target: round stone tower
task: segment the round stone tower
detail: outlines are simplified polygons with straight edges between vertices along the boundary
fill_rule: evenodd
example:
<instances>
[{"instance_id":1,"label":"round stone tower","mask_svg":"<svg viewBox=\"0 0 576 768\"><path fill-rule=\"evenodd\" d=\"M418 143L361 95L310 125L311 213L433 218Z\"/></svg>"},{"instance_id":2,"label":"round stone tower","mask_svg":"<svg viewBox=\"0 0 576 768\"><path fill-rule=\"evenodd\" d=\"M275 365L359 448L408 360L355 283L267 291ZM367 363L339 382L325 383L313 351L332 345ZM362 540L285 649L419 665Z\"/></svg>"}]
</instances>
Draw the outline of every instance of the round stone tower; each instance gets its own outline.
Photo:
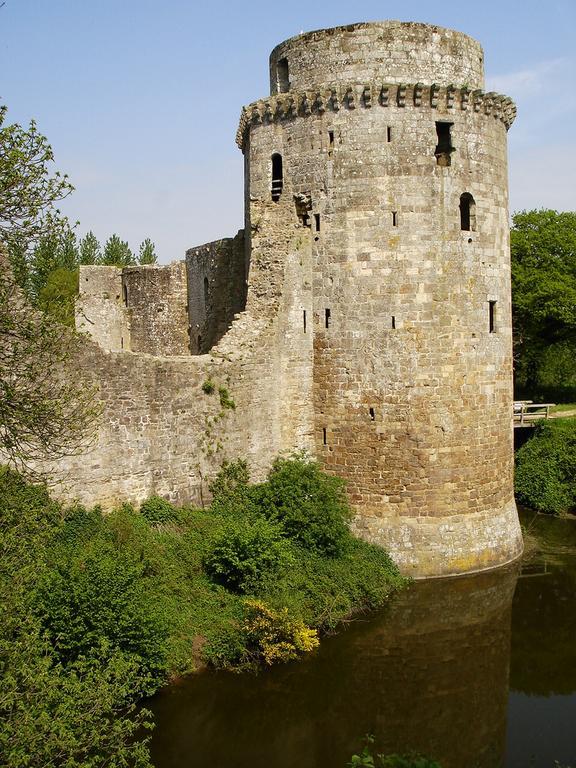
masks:
<instances>
[{"instance_id":1,"label":"round stone tower","mask_svg":"<svg viewBox=\"0 0 576 768\"><path fill-rule=\"evenodd\" d=\"M309 257L310 268L301 285L289 288L302 298L302 317L294 313L294 329L311 347L315 454L326 469L344 478L356 514L354 525L359 535L386 547L405 573L418 577L456 574L496 567L520 556L522 543L513 493L511 319L506 135L516 113L510 98L484 92L483 57L481 45L464 34L430 25L394 21L358 24L303 34L279 44L270 56L271 96L244 108L237 137L246 161L246 233L259 230L253 206L268 207L267 227L302 225L301 264Z\"/></svg>"}]
</instances>

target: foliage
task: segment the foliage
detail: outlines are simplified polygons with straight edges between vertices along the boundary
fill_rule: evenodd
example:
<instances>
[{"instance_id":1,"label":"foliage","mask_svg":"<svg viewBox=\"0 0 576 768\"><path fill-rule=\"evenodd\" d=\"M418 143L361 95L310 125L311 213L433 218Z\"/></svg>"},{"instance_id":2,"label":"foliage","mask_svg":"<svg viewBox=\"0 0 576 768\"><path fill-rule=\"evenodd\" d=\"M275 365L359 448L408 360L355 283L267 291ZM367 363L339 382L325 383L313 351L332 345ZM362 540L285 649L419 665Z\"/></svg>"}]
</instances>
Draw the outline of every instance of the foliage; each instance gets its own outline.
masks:
<instances>
[{"instance_id":1,"label":"foliage","mask_svg":"<svg viewBox=\"0 0 576 768\"><path fill-rule=\"evenodd\" d=\"M375 740L373 736L369 735L365 737L365 745L359 755L354 754L348 764L349 768L441 768L440 764L431 759L415 753L411 753L407 755L391 754L387 755L381 754L374 754L372 747Z\"/></svg>"},{"instance_id":2,"label":"foliage","mask_svg":"<svg viewBox=\"0 0 576 768\"><path fill-rule=\"evenodd\" d=\"M317 463L300 454L289 459L277 458L273 464L267 482L254 489L256 502L262 514L268 518L278 520L286 530L286 535L306 548L330 556L342 555L351 540L347 523L351 517L351 511L345 495L344 484L341 479L324 474Z\"/></svg>"},{"instance_id":3,"label":"foliage","mask_svg":"<svg viewBox=\"0 0 576 768\"><path fill-rule=\"evenodd\" d=\"M205 567L209 575L231 590L243 593L257 593L264 582L280 573L284 567L291 563L290 553L285 541L281 527L263 518L247 519L229 519L222 532L217 536L204 560Z\"/></svg>"},{"instance_id":4,"label":"foliage","mask_svg":"<svg viewBox=\"0 0 576 768\"><path fill-rule=\"evenodd\" d=\"M121 240L115 233L109 237L105 244L101 263L102 265L124 267L134 265L136 262L133 254L127 242Z\"/></svg>"},{"instance_id":5,"label":"foliage","mask_svg":"<svg viewBox=\"0 0 576 768\"><path fill-rule=\"evenodd\" d=\"M101 249L98 241L92 231L89 231L86 235L79 243L79 265L94 265L100 263L101 259Z\"/></svg>"},{"instance_id":6,"label":"foliage","mask_svg":"<svg viewBox=\"0 0 576 768\"><path fill-rule=\"evenodd\" d=\"M75 320L75 302L78 292L79 274L77 270L71 270L63 268L57 268L48 275L45 285L41 289L38 296L38 308L53 318L57 322L74 328Z\"/></svg>"},{"instance_id":7,"label":"foliage","mask_svg":"<svg viewBox=\"0 0 576 768\"><path fill-rule=\"evenodd\" d=\"M106 765L115 768L131 765L135 768L150 768L145 742L134 738L150 721L149 712L134 707L134 693L142 688L141 676L134 662L104 646L65 668L55 659L51 645L43 635L38 617L32 611L36 583L47 573L48 544L60 529L62 509L48 497L44 488L27 484L16 473L0 469L0 607L2 618L0 627L0 764L9 768L22 768L26 766L65 765L71 768L100 768Z\"/></svg>"},{"instance_id":8,"label":"foliage","mask_svg":"<svg viewBox=\"0 0 576 768\"><path fill-rule=\"evenodd\" d=\"M177 511L172 504L159 496L153 495L141 504L140 508L140 512L147 521L153 524L172 522L176 521L178 517Z\"/></svg>"},{"instance_id":9,"label":"foliage","mask_svg":"<svg viewBox=\"0 0 576 768\"><path fill-rule=\"evenodd\" d=\"M210 395L214 393L216 388L216 387L215 383L210 379L208 379L203 382L202 386L202 390L205 394Z\"/></svg>"},{"instance_id":10,"label":"foliage","mask_svg":"<svg viewBox=\"0 0 576 768\"><path fill-rule=\"evenodd\" d=\"M300 655L314 650L319 644L317 631L308 627L299 619L295 619L290 616L287 608L276 610L271 609L262 602L254 600L247 600L245 604L248 610L244 626L248 647L249 654L263 660L268 665L295 659Z\"/></svg>"},{"instance_id":11,"label":"foliage","mask_svg":"<svg viewBox=\"0 0 576 768\"><path fill-rule=\"evenodd\" d=\"M138 264L143 265L149 265L157 263L157 257L155 251L155 246L149 238L146 238L141 244L139 249L139 253Z\"/></svg>"},{"instance_id":12,"label":"foliage","mask_svg":"<svg viewBox=\"0 0 576 768\"><path fill-rule=\"evenodd\" d=\"M11 465L30 472L36 461L54 461L85 448L91 436L98 409L94 404L94 392L81 377L70 378L66 373L66 366L73 357L80 340L48 316L31 310L11 278L5 259L0 252L0 444Z\"/></svg>"},{"instance_id":13,"label":"foliage","mask_svg":"<svg viewBox=\"0 0 576 768\"><path fill-rule=\"evenodd\" d=\"M574 383L576 379L576 246L576 213L547 210L522 211L514 215L511 233L513 319L517 382L531 391L540 384L545 386Z\"/></svg>"},{"instance_id":14,"label":"foliage","mask_svg":"<svg viewBox=\"0 0 576 768\"><path fill-rule=\"evenodd\" d=\"M555 419L540 422L534 429L534 435L516 452L515 486L516 496L521 503L536 510L555 514L576 511L576 419Z\"/></svg>"},{"instance_id":15,"label":"foliage","mask_svg":"<svg viewBox=\"0 0 576 768\"><path fill-rule=\"evenodd\" d=\"M45 233L62 233L68 229L68 223L54 205L69 195L73 189L66 174L62 175L58 172L51 175L50 166L54 158L52 149L45 137L37 131L36 123L32 120L27 130L16 124L4 125L7 111L6 106L0 106L0 239L12 253L12 248L32 248Z\"/></svg>"},{"instance_id":16,"label":"foliage","mask_svg":"<svg viewBox=\"0 0 576 768\"><path fill-rule=\"evenodd\" d=\"M146 580L149 564L143 554L121 544L115 536L107 536L98 519L93 537L78 548L75 541L66 541L67 527L50 553L50 570L40 582L37 589L36 611L59 659L64 664L73 663L104 645L122 653L125 658L133 660L140 669L158 678L165 668L168 627L155 606L146 587ZM85 515L84 509L75 512L75 517ZM76 529L79 523L75 519L73 524Z\"/></svg>"},{"instance_id":17,"label":"foliage","mask_svg":"<svg viewBox=\"0 0 576 768\"><path fill-rule=\"evenodd\" d=\"M234 401L231 397L226 387L218 387L219 398L220 404L222 408L235 410L236 406Z\"/></svg>"}]
</instances>

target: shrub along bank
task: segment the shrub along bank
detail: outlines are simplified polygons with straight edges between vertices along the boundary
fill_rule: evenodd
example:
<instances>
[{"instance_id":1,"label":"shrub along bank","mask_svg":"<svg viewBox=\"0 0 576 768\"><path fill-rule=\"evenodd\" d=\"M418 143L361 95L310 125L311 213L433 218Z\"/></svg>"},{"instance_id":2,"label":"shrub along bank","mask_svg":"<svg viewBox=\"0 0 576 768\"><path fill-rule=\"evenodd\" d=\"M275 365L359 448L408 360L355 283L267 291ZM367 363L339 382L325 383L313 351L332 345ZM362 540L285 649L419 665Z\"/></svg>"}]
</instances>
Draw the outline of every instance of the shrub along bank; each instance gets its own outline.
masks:
<instances>
[{"instance_id":1,"label":"shrub along bank","mask_svg":"<svg viewBox=\"0 0 576 768\"><path fill-rule=\"evenodd\" d=\"M0 476L1 548L12 555L2 564L3 625L0 629L0 649L2 656L0 762L11 767L39 764L97 766L148 765L145 747L133 738L136 726L147 723L148 714L122 711L170 679L194 670L201 664L240 669L292 659L317 647L319 634L333 629L348 615L380 606L404 582L384 551L352 537L347 526L350 515L341 480L324 475L316 464L300 456L275 461L267 482L250 486L247 466L242 461L226 466L213 484L214 501L208 510L176 509L160 498L151 498L138 510L126 505L104 517L98 509L61 509L44 492L5 470ZM38 734L31 725L43 723ZM102 725L113 720L114 728Z\"/></svg>"},{"instance_id":2,"label":"shrub along bank","mask_svg":"<svg viewBox=\"0 0 576 768\"><path fill-rule=\"evenodd\" d=\"M515 490L517 499L520 503L538 511L555 514L576 512L576 419L566 419L543 420L534 429L534 435L516 452L515 481Z\"/></svg>"}]
</instances>

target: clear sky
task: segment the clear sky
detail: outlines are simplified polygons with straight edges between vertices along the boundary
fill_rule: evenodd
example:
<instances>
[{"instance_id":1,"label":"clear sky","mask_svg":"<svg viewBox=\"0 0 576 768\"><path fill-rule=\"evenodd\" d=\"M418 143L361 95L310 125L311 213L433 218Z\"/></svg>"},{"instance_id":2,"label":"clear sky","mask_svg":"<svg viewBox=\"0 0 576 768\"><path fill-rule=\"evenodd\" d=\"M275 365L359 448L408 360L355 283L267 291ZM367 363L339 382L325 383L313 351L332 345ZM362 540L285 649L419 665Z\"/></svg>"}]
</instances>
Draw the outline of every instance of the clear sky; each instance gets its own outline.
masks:
<instances>
[{"instance_id":1,"label":"clear sky","mask_svg":"<svg viewBox=\"0 0 576 768\"><path fill-rule=\"evenodd\" d=\"M33 117L54 148L57 168L68 173L77 189L62 207L72 220L80 220L79 234L92 229L101 241L115 231L136 250L142 239L152 237L162 263L182 258L187 247L234 234L243 224L243 163L234 139L241 107L268 94L268 54L277 43L300 32L354 22L393 19L428 22L464 31L479 40L484 47L488 90L496 90L515 98L519 115L509 134L511 210L542 207L576 211L576 0L453 0L388 2L327 0L251 0L241 3L216 0L7 0L0 10L0 101L9 107L8 121L26 124Z\"/></svg>"}]
</instances>

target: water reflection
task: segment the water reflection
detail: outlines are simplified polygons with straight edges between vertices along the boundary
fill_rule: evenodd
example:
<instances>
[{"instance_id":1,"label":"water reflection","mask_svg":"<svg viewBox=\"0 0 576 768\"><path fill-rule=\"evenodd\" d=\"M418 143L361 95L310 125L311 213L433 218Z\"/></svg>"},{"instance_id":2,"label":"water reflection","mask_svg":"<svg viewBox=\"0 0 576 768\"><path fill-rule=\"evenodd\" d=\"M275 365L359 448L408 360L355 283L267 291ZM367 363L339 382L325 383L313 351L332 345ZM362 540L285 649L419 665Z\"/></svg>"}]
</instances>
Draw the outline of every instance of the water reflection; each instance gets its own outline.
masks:
<instances>
[{"instance_id":1,"label":"water reflection","mask_svg":"<svg viewBox=\"0 0 576 768\"><path fill-rule=\"evenodd\" d=\"M344 767L366 732L377 734L377 747L388 752L414 749L436 757L445 768L499 768L504 763L510 647L511 607L518 569L507 569L472 577L412 584L384 613L368 621L355 622L343 634L325 641L319 653L303 662L273 668L257 676L225 674L202 674L161 694L153 702L158 724L152 741L154 763L159 768L179 768L210 765L225 768L285 768Z\"/></svg>"}]
</instances>

